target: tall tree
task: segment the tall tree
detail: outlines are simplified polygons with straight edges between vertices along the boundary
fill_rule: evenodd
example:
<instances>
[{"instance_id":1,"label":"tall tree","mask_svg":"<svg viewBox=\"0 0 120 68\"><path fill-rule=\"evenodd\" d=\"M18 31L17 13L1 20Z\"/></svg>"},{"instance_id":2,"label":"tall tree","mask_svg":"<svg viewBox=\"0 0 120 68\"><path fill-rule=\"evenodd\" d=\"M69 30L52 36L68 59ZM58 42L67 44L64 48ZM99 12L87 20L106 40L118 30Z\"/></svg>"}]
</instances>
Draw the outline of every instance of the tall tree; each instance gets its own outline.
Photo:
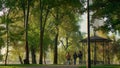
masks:
<instances>
[{"instance_id":1,"label":"tall tree","mask_svg":"<svg viewBox=\"0 0 120 68\"><path fill-rule=\"evenodd\" d=\"M4 16L3 22L5 23L6 27L6 32L7 36L6 41L7 45L6 43L6 54L5 61L5 65L7 65L8 54L9 50L9 40L10 42L9 37L9 28L10 18L9 20L10 9L8 11L7 8L8 8L12 8L7 6L11 6L7 3L9 2L2 1L4 2L1 4L5 4L1 7L3 7L3 18Z\"/></svg>"},{"instance_id":2,"label":"tall tree","mask_svg":"<svg viewBox=\"0 0 120 68\"><path fill-rule=\"evenodd\" d=\"M43 64L43 44L44 32L46 24L48 17L49 12L50 10L50 6L48 4L50 3L48 2L52 3L50 1L44 0L39 0L39 4L40 8L39 6L40 10L40 52L39 56L40 54L39 59L39 64Z\"/></svg>"},{"instance_id":3,"label":"tall tree","mask_svg":"<svg viewBox=\"0 0 120 68\"><path fill-rule=\"evenodd\" d=\"M102 19L104 23L103 26L99 27L101 28L98 28L107 33L111 31L112 32L113 32L119 31L120 33L120 28L119 24L120 20L119 21L120 15L119 11L120 12L119 8L120 9L119 5L120 7L120 1L118 0L113 0L115 1L111 0L103 0L99 1L97 0L93 0L93 4L91 4L90 9L93 13L91 17L92 17L92 21L93 23L95 19ZM98 23L100 23L99 21Z\"/></svg>"},{"instance_id":4,"label":"tall tree","mask_svg":"<svg viewBox=\"0 0 120 68\"><path fill-rule=\"evenodd\" d=\"M36 39L33 38L39 35L40 35L40 42L39 46L40 50L39 57L39 63L42 64L43 62L43 52L45 55L45 51L47 51L48 46L46 46L51 44L51 42L47 43L46 45L45 41L46 43L46 36L49 36L47 30L51 31L52 29L54 33L55 34L49 34L52 35L49 37L47 37L47 39L51 41L51 37L52 36L52 41L54 37L54 64L56 64L58 63L57 58L58 60L58 50L57 50L59 43L59 38L62 37L60 29L62 29L61 25L62 26L66 26L65 25L61 23L66 23L66 25L69 25L71 23L74 27L74 23L76 23L75 19L79 17L76 15L79 15L81 8L81 3L77 0L66 1L62 0L61 1L59 0L35 0L37 1L29 0L14 0L10 1L6 0L0 0L2 1L6 1L3 3L8 3L6 4L7 6L5 7L11 10L11 13L10 13L7 21L10 22L14 23L9 25L11 29L12 28L14 27L19 30L19 26L21 27L22 27L21 30L16 31L13 31L13 29L10 30L10 43L14 43L14 45L17 45L18 41L22 40L20 39L18 39L19 37L20 36L15 34L20 34L19 32L22 30L26 30L25 31L25 36L21 37L24 38L25 38L25 58L24 62L25 64L29 64L29 48L31 48L31 51L32 55L34 58L31 59L33 59L33 63L36 63L35 58L35 52L34 50L37 49L38 41L35 41L39 39L38 38ZM37 21L37 25L39 24L40 30L39 34L38 31L38 27L39 26L35 26ZM66 40L68 44L69 38L70 37L66 37ZM70 33L71 35L71 31L72 31L71 29L66 35ZM36 30L34 34L32 33L35 29ZM39 20L37 17L40 17ZM38 23L37 19L40 22ZM23 28L23 23L24 23L24 27ZM49 24L53 24L54 25L49 25ZM31 23L33 24L29 24L29 22ZM15 24L19 24L19 25L20 26L17 25ZM49 28L49 26L51 27L53 28ZM72 30L72 27L73 26L69 26L71 27ZM28 40L29 41L31 42L28 43ZM33 17L33 18L31 17L32 15ZM75 27L78 28L78 27L79 26ZM67 31L68 30L64 31L67 32ZM12 30L13 32L13 33L11 32ZM28 15L31 14L30 16ZM74 29L77 30L79 29ZM30 46L28 45L29 44L30 44ZM38 10L39 8L39 12ZM8 13L7 11L6 13ZM31 6L32 5L34 6ZM12 36L13 35L15 36ZM17 39L16 37L17 36Z\"/></svg>"},{"instance_id":5,"label":"tall tree","mask_svg":"<svg viewBox=\"0 0 120 68\"><path fill-rule=\"evenodd\" d=\"M43 7L42 2L43 4L42 0L40 0L40 55L39 60L39 64L42 64L43 63L42 58L43 60L42 56L43 58L43 47L42 49L43 45L43 32L42 19L42 15L43 9L42 5Z\"/></svg>"},{"instance_id":6,"label":"tall tree","mask_svg":"<svg viewBox=\"0 0 120 68\"><path fill-rule=\"evenodd\" d=\"M52 63L57 64L58 63L57 58L58 60L58 50L57 45L58 47L58 41L59 31L58 22L59 24L58 19L58 9L57 7L56 18L56 22L57 22L55 26L56 26L56 32L55 39L54 52L54 62Z\"/></svg>"},{"instance_id":7,"label":"tall tree","mask_svg":"<svg viewBox=\"0 0 120 68\"><path fill-rule=\"evenodd\" d=\"M4 17L3 22L7 24L3 24L6 25L6 29L7 33L6 31L7 35L6 34L7 38L7 41L4 42L7 42L7 51L5 59L5 66L7 63L8 56L9 48L10 43L9 45L10 41L10 31L9 27L10 29L10 24L13 23L13 19L15 19L15 18L17 15L13 18L12 17L14 14L12 14L16 9L18 3L14 0L10 1L6 0L3 1L3 0L0 1L3 11L2 9L3 13L2 17L3 16ZM16 7L15 8L15 6L16 6Z\"/></svg>"},{"instance_id":8,"label":"tall tree","mask_svg":"<svg viewBox=\"0 0 120 68\"><path fill-rule=\"evenodd\" d=\"M43 52L42 54L43 50L43 42L44 34L44 30L46 23L49 11L51 14L52 15L54 16L54 22L57 24L55 25L57 30L56 29L57 34L56 32L56 37L54 38L56 38L55 42L56 40L55 47L56 48L58 46L56 46L58 42L57 43L58 35L57 33L59 33L58 29L59 31L59 27L58 27L60 23L59 21L61 21L59 19L63 17L65 13L63 13L65 9L66 8L63 9L61 8L64 8L62 7L66 5L68 9L69 8L71 10L68 10L74 13L75 12L80 13L81 7L81 2L80 4L79 0L74 0L76 1L73 0L69 2L70 1L63 1L55 0L51 1L45 0L41 0L39 1L40 5L39 3L40 7L40 56L39 63L42 64L42 58ZM54 9L58 8L56 9L62 9L61 11L61 12L58 10L57 11ZM57 63L57 59L56 61L57 57L56 57L54 61L56 62L54 63ZM55 51L56 55L57 55L57 50L55 49L56 53ZM58 15L58 20L57 18ZM77 2L77 6L76 4ZM73 9L74 7L74 11ZM60 13L58 13L59 11Z\"/></svg>"},{"instance_id":9,"label":"tall tree","mask_svg":"<svg viewBox=\"0 0 120 68\"><path fill-rule=\"evenodd\" d=\"M29 51L28 38L28 24L29 18L30 6L31 0L23 0L20 2L21 4L22 9L23 13L24 23L26 34L25 32L26 42L26 47L25 45L26 55L25 53L26 56L24 60L24 64L29 64Z\"/></svg>"},{"instance_id":10,"label":"tall tree","mask_svg":"<svg viewBox=\"0 0 120 68\"><path fill-rule=\"evenodd\" d=\"M58 50L57 52L58 48L57 49L58 44L59 32L60 25L63 23L65 23L69 21L71 19L75 21L73 22L74 21L70 21L70 23L75 23L76 21L75 22L76 17L75 19L74 16L78 17L76 15L78 12L79 15L80 11L79 7L81 7L81 4L78 0L72 1L73 0L69 1L61 1L57 0L56 3L56 7L54 8L55 10L55 16L54 14L55 20L56 32L55 39L54 52L54 64L57 64L58 63L57 59L58 61L57 55L58 57ZM67 16L69 20L68 20L63 19L66 17L66 19L67 19ZM74 5L77 4L77 6ZM76 14L73 14L75 13L76 11ZM68 39L68 37L65 38ZM66 40L67 42L69 41L67 40ZM72 15L73 17L71 17Z\"/></svg>"},{"instance_id":11,"label":"tall tree","mask_svg":"<svg viewBox=\"0 0 120 68\"><path fill-rule=\"evenodd\" d=\"M26 32L26 48L25 46L26 50L26 58L24 59L24 63L27 64L29 64L29 51L28 38L28 21L29 17L30 5L31 0L27 0L27 8L25 20Z\"/></svg>"},{"instance_id":12,"label":"tall tree","mask_svg":"<svg viewBox=\"0 0 120 68\"><path fill-rule=\"evenodd\" d=\"M34 22L34 19L35 19L34 16L31 15L31 17L30 17L30 24L29 25L30 27L29 27L29 35L28 35L28 40L29 40L30 50L31 51L31 59L32 59L32 64L36 64L37 63L37 60L36 60L36 52L38 52L38 47L39 47L38 45L39 45L39 29L38 29L39 26L38 26L38 21ZM33 20L33 21L32 21ZM33 22L34 22L34 23Z\"/></svg>"},{"instance_id":13,"label":"tall tree","mask_svg":"<svg viewBox=\"0 0 120 68\"><path fill-rule=\"evenodd\" d=\"M119 5L120 7L120 1L118 0L113 0L115 1L111 0L103 0L99 1L97 0L93 0L93 4L90 6L90 10L93 12L92 17L93 21L95 19L104 19L104 24L101 29L108 32L109 31L113 31L114 29L114 31L118 30L119 32L120 28L119 30L119 25L120 19L119 21L120 15L119 10L120 12L119 8L120 9Z\"/></svg>"}]
</instances>

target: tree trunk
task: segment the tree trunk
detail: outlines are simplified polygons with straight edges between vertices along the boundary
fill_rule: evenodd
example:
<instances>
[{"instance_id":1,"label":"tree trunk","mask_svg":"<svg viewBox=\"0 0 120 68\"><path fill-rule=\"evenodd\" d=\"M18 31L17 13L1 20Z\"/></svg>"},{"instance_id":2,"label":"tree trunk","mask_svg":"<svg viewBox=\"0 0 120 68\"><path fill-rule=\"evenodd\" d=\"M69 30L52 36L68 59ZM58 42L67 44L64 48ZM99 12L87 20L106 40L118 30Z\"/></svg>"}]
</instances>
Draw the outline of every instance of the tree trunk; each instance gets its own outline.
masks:
<instances>
[{"instance_id":1,"label":"tree trunk","mask_svg":"<svg viewBox=\"0 0 120 68\"><path fill-rule=\"evenodd\" d=\"M45 27L47 19L49 12L49 7L47 7L46 14L44 18L44 22L43 19L43 17L42 12L43 14L43 10L44 2L43 4L42 0L40 0L40 53L39 60L39 64L43 64L43 44L44 32Z\"/></svg>"},{"instance_id":2,"label":"tree trunk","mask_svg":"<svg viewBox=\"0 0 120 68\"><path fill-rule=\"evenodd\" d=\"M37 63L36 60L35 50L32 46L31 48L31 52L32 60L32 64L36 64Z\"/></svg>"},{"instance_id":3,"label":"tree trunk","mask_svg":"<svg viewBox=\"0 0 120 68\"><path fill-rule=\"evenodd\" d=\"M8 35L9 31L8 25L10 25L8 23L10 22L6 21L5 15L4 17L4 21L6 24L7 36L7 48L5 60L5 65L7 65L7 62L9 50L9 33ZM7 18L8 19L9 12L8 11ZM4 12L4 14L5 14L5 13Z\"/></svg>"},{"instance_id":4,"label":"tree trunk","mask_svg":"<svg viewBox=\"0 0 120 68\"><path fill-rule=\"evenodd\" d=\"M39 64L43 64L43 59L42 61L43 57L43 31L41 27L40 34L40 55Z\"/></svg>"},{"instance_id":5,"label":"tree trunk","mask_svg":"<svg viewBox=\"0 0 120 68\"><path fill-rule=\"evenodd\" d=\"M42 19L42 10L43 12L42 6L42 2L41 4L42 0L40 0L40 52L39 56L40 54L39 59L39 64L43 64L43 59L42 61L43 57L43 32Z\"/></svg>"},{"instance_id":6,"label":"tree trunk","mask_svg":"<svg viewBox=\"0 0 120 68\"><path fill-rule=\"evenodd\" d=\"M9 46L8 35L8 29L7 31L7 48L5 60L5 65L7 65L8 54L9 50Z\"/></svg>"},{"instance_id":7,"label":"tree trunk","mask_svg":"<svg viewBox=\"0 0 120 68\"><path fill-rule=\"evenodd\" d=\"M58 12L59 10L58 6L56 9L56 19L55 17L56 21L56 32L55 39L54 52L54 60L53 64L57 64L58 60L57 62L58 56L58 50L57 46L58 44L58 40L59 30L58 26L60 22L59 21L58 13L59 14Z\"/></svg>"},{"instance_id":8,"label":"tree trunk","mask_svg":"<svg viewBox=\"0 0 120 68\"><path fill-rule=\"evenodd\" d=\"M29 16L30 4L30 0L27 0L27 11L25 21L26 26L25 24L26 28L26 44L25 48L26 52L26 58L24 60L24 64L29 64L29 52L28 39L28 22Z\"/></svg>"},{"instance_id":9,"label":"tree trunk","mask_svg":"<svg viewBox=\"0 0 120 68\"><path fill-rule=\"evenodd\" d=\"M46 58L45 60L46 56L46 53L44 51L44 64L46 64Z\"/></svg>"},{"instance_id":10,"label":"tree trunk","mask_svg":"<svg viewBox=\"0 0 120 68\"><path fill-rule=\"evenodd\" d=\"M68 37L66 37L66 51L68 47Z\"/></svg>"},{"instance_id":11,"label":"tree trunk","mask_svg":"<svg viewBox=\"0 0 120 68\"><path fill-rule=\"evenodd\" d=\"M55 37L55 41L54 52L54 62L52 63L57 64L57 62L58 56L57 58L58 52L58 47L57 49L58 41L58 30L57 33Z\"/></svg>"},{"instance_id":12,"label":"tree trunk","mask_svg":"<svg viewBox=\"0 0 120 68\"><path fill-rule=\"evenodd\" d=\"M22 65L23 63L22 58L19 54L18 58L19 56L19 60Z\"/></svg>"},{"instance_id":13,"label":"tree trunk","mask_svg":"<svg viewBox=\"0 0 120 68\"><path fill-rule=\"evenodd\" d=\"M9 50L9 46L8 35L8 27L7 29L7 48L5 60L5 65L7 65L8 54Z\"/></svg>"},{"instance_id":14,"label":"tree trunk","mask_svg":"<svg viewBox=\"0 0 120 68\"><path fill-rule=\"evenodd\" d=\"M22 57L21 57L19 52L17 51L19 50L18 47L15 47L15 49L16 49L19 60L21 64L23 64ZM16 44L14 40L13 42L14 46L16 46Z\"/></svg>"}]
</instances>

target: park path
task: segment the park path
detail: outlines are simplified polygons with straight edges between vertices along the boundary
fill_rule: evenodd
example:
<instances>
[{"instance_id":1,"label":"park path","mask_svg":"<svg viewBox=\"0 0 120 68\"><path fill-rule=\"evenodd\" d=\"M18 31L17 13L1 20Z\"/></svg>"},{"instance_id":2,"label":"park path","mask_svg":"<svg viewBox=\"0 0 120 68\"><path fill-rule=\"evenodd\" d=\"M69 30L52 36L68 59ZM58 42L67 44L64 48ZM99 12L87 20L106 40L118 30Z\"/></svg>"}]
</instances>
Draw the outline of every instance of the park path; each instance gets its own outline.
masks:
<instances>
[{"instance_id":1,"label":"park path","mask_svg":"<svg viewBox=\"0 0 120 68\"><path fill-rule=\"evenodd\" d=\"M44 66L34 66L22 67L25 68L79 68L81 66L79 65L46 65Z\"/></svg>"}]
</instances>

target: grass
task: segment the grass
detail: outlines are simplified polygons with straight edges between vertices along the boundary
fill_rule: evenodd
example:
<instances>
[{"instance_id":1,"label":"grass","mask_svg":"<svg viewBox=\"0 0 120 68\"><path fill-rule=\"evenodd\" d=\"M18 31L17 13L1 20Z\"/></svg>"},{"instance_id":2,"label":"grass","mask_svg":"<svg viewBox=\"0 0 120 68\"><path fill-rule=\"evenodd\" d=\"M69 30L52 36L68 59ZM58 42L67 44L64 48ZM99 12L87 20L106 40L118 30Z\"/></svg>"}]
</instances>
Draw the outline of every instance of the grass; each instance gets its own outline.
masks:
<instances>
[{"instance_id":1,"label":"grass","mask_svg":"<svg viewBox=\"0 0 120 68\"><path fill-rule=\"evenodd\" d=\"M99 65L93 66L92 64L91 68L120 68L120 65ZM82 67L78 67L81 68L86 68L86 66L80 66Z\"/></svg>"},{"instance_id":2,"label":"grass","mask_svg":"<svg viewBox=\"0 0 120 68\"><path fill-rule=\"evenodd\" d=\"M21 67L13 66L0 66L0 68L19 68Z\"/></svg>"},{"instance_id":3,"label":"grass","mask_svg":"<svg viewBox=\"0 0 120 68\"><path fill-rule=\"evenodd\" d=\"M1 63L0 68L19 68L31 66L40 66L42 65L32 64L7 64L6 67L3 63L2 65Z\"/></svg>"},{"instance_id":4,"label":"grass","mask_svg":"<svg viewBox=\"0 0 120 68\"><path fill-rule=\"evenodd\" d=\"M35 67L35 66L44 66L44 65L39 65L39 64L29 64L29 65L26 65L26 64L8 64L7 66L4 66L4 65L0 65L0 68L22 68L22 67L29 67L30 66L30 67L32 66ZM96 66L92 65L92 67L91 68L120 68L120 65L96 65ZM86 66L84 65L79 67L79 68L86 68ZM47 65L47 66L51 66L51 65ZM45 66L46 66L46 65Z\"/></svg>"},{"instance_id":5,"label":"grass","mask_svg":"<svg viewBox=\"0 0 120 68\"><path fill-rule=\"evenodd\" d=\"M28 67L32 67L45 66L54 66L54 64L50 64L46 65L42 64L44 65L38 64L8 64L5 66L4 64L0 64L0 68L19 68ZM60 65L62 64L58 64L56 65Z\"/></svg>"}]
</instances>

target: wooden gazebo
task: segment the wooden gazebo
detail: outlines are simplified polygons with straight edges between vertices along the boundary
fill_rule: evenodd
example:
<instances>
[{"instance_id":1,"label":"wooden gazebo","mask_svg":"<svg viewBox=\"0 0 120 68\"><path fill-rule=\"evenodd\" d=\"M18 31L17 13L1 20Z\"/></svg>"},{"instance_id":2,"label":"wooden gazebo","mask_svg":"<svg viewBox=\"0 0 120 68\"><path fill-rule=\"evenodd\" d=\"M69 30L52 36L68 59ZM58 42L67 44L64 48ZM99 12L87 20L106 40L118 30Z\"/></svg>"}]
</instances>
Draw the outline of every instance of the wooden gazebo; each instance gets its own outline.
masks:
<instances>
[{"instance_id":1,"label":"wooden gazebo","mask_svg":"<svg viewBox=\"0 0 120 68\"><path fill-rule=\"evenodd\" d=\"M96 43L98 42L103 43L103 62L102 62L104 65L104 47L105 43L108 43L112 41L113 40L108 39L98 36L91 36L90 38L90 42L94 43L95 44L94 49L94 58L93 62L95 66L97 63L96 48ZM86 43L87 42L87 38L83 39L79 42ZM110 62L111 61L107 62L110 63Z\"/></svg>"},{"instance_id":2,"label":"wooden gazebo","mask_svg":"<svg viewBox=\"0 0 120 68\"><path fill-rule=\"evenodd\" d=\"M91 36L90 38L90 42L111 42L112 40L101 37L97 36ZM82 40L80 41L82 42L87 42L87 38L86 38Z\"/></svg>"}]
</instances>

